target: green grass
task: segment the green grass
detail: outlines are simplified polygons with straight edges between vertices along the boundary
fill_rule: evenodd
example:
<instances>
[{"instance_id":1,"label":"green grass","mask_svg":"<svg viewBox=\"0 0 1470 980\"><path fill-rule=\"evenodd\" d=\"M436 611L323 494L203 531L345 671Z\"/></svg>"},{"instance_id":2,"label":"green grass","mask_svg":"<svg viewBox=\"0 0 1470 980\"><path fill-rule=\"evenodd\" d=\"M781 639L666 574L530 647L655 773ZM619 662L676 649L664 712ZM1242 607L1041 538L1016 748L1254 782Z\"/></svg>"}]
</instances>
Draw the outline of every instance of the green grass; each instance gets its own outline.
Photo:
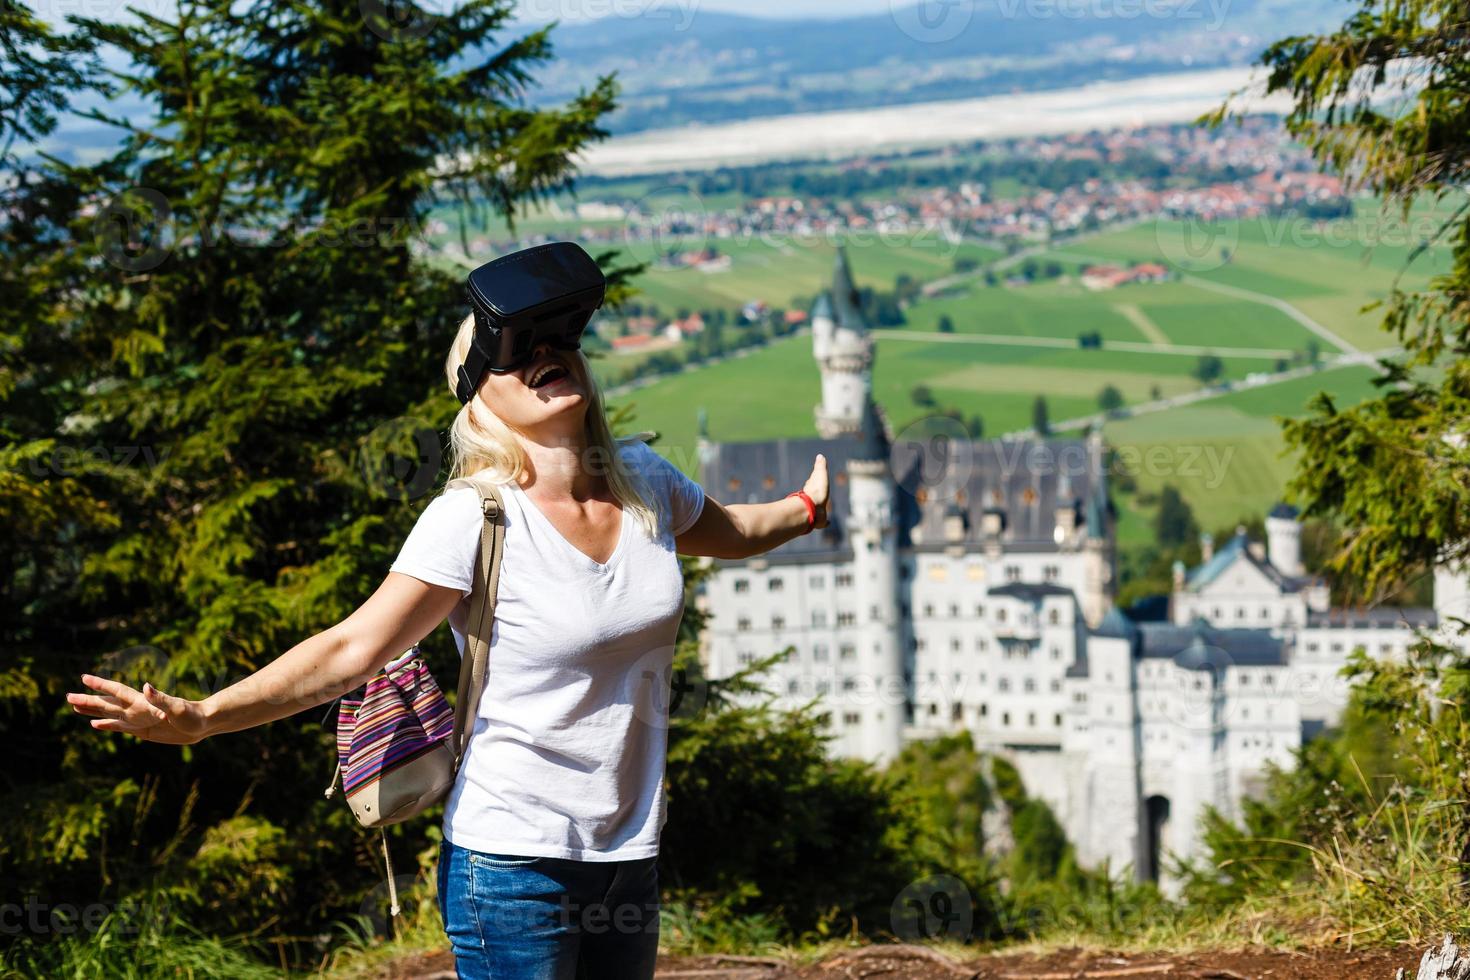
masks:
<instances>
[{"instance_id":1,"label":"green grass","mask_svg":"<svg viewBox=\"0 0 1470 980\"><path fill-rule=\"evenodd\" d=\"M1194 405L1108 423L1103 432L1134 475L1141 493L1156 493L1167 483L1177 487L1206 528L1262 514L1279 500L1292 471L1293 458L1286 453L1276 416L1299 416L1317 391L1331 392L1340 408L1353 405L1372 395L1374 370L1361 364L1329 370L1263 388L1237 392ZM1117 536L1121 547L1151 542L1152 507L1141 507L1133 497L1118 497L1121 510Z\"/></svg>"},{"instance_id":2,"label":"green grass","mask_svg":"<svg viewBox=\"0 0 1470 980\"><path fill-rule=\"evenodd\" d=\"M1229 260L1215 268L1197 268L1192 274L1207 280L1263 293L1287 301L1359 349L1374 350L1391 345L1392 339L1381 330L1382 310L1364 312L1363 307L1387 297L1397 278L1402 288L1421 288L1432 274L1448 270L1450 257L1447 247L1429 248L1409 266L1413 239L1435 226L1433 213L1419 208L1406 224L1397 224L1394 217L1380 218L1376 202L1362 201L1353 219L1320 225L1277 218L1259 218L1217 226L1221 247L1235 243ZM1122 260L1156 260L1180 257L1188 267L1219 262L1219 253L1200 248L1187 248L1186 225L1168 221L1142 225L1092 239L1064 251Z\"/></svg>"}]
</instances>

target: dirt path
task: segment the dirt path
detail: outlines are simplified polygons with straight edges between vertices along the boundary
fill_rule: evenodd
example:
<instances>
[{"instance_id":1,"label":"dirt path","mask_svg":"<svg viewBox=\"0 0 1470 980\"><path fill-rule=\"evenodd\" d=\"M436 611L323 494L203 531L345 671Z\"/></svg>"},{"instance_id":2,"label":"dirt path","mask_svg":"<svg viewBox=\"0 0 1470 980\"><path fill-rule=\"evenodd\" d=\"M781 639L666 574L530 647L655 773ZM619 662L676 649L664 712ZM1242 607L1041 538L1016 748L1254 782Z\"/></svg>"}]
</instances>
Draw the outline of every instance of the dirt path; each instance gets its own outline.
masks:
<instances>
[{"instance_id":1,"label":"dirt path","mask_svg":"<svg viewBox=\"0 0 1470 980\"><path fill-rule=\"evenodd\" d=\"M814 964L799 965L768 957L717 956L660 958L656 980L863 980L880 977L884 980L1393 980L1401 967L1413 978L1422 950L1406 947L1388 950L1319 950L1288 952L1268 950L1207 953L1133 955L1071 949L1045 954L992 954L960 962L923 947L873 945L840 952ZM381 980L455 980L452 957L447 953L399 961Z\"/></svg>"},{"instance_id":2,"label":"dirt path","mask_svg":"<svg viewBox=\"0 0 1470 980\"><path fill-rule=\"evenodd\" d=\"M1127 319L1149 340L1156 346L1163 347L1172 346L1172 341L1147 315L1138 305L1129 303L1113 304L1113 308Z\"/></svg>"}]
</instances>

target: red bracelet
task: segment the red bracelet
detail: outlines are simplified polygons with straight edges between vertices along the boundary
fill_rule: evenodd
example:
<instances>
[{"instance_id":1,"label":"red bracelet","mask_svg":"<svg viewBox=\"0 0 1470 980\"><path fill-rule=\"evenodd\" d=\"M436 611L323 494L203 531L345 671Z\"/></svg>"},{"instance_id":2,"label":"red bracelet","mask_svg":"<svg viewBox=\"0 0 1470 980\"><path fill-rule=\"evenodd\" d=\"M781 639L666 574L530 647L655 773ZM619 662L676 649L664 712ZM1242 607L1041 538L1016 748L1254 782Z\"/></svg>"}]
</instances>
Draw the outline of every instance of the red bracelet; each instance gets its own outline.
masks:
<instances>
[{"instance_id":1,"label":"red bracelet","mask_svg":"<svg viewBox=\"0 0 1470 980\"><path fill-rule=\"evenodd\" d=\"M799 490L787 495L787 498L796 497L800 498L804 504L807 511L808 522L806 531L809 532L815 527L816 511L815 504L807 493L803 490Z\"/></svg>"}]
</instances>

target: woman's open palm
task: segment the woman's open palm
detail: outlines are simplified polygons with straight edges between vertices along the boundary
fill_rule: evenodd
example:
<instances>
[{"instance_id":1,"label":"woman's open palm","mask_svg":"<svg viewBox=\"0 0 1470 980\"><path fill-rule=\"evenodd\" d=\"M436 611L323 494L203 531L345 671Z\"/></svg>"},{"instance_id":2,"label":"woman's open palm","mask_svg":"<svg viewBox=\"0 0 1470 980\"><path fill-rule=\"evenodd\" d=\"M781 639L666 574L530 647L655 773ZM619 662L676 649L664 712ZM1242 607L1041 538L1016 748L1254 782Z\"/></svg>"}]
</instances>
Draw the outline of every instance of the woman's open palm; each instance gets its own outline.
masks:
<instances>
[{"instance_id":1,"label":"woman's open palm","mask_svg":"<svg viewBox=\"0 0 1470 980\"><path fill-rule=\"evenodd\" d=\"M814 528L825 528L828 524L829 480L827 462L824 454L819 453L815 456L813 469L803 488L812 501L816 510Z\"/></svg>"},{"instance_id":2,"label":"woman's open palm","mask_svg":"<svg viewBox=\"0 0 1470 980\"><path fill-rule=\"evenodd\" d=\"M145 741L184 745L196 743L207 735L207 724L200 703L167 695L145 682L142 692L119 682L88 674L81 677L83 684L100 694L68 693L67 699L76 713L93 717L92 728L131 734Z\"/></svg>"}]
</instances>

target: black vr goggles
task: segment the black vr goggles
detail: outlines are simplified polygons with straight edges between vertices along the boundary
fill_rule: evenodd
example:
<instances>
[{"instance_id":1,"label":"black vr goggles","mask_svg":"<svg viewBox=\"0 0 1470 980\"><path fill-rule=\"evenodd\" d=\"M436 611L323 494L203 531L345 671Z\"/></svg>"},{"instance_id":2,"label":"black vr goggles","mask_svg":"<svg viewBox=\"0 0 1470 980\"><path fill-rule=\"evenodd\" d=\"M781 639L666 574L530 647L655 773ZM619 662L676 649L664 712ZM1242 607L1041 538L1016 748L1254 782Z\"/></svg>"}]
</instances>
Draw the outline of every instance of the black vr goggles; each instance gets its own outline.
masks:
<instances>
[{"instance_id":1,"label":"black vr goggles","mask_svg":"<svg viewBox=\"0 0 1470 980\"><path fill-rule=\"evenodd\" d=\"M456 393L462 405L471 399L484 372L509 373L527 364L539 344L548 343L565 350L577 349L586 324L605 299L606 277L586 251L573 242L554 242L505 255L475 269L468 277L468 288L475 321L474 339L464 364L459 369Z\"/></svg>"}]
</instances>

